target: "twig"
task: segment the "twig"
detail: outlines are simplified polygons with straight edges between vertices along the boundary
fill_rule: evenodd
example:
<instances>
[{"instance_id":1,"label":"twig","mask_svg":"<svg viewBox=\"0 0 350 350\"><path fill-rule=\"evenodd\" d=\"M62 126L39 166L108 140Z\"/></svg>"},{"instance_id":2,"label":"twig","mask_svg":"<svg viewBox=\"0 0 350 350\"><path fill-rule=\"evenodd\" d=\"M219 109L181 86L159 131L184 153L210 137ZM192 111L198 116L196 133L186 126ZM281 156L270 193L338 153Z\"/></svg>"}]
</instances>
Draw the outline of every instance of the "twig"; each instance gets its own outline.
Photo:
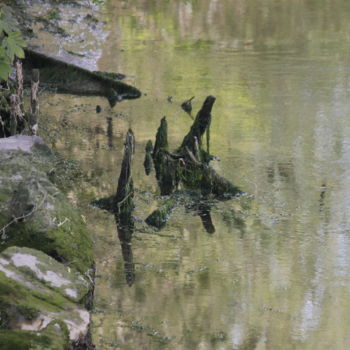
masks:
<instances>
[{"instance_id":1,"label":"twig","mask_svg":"<svg viewBox=\"0 0 350 350\"><path fill-rule=\"evenodd\" d=\"M47 197L47 195L45 192L41 202L38 206L34 206L30 212L21 216L17 217L15 217L8 223L4 226L0 228L0 232L2 232L1 237L3 239L5 239L6 231L7 228L14 223L15 223L28 217L31 215L40 208L43 204Z\"/></svg>"},{"instance_id":2,"label":"twig","mask_svg":"<svg viewBox=\"0 0 350 350\"><path fill-rule=\"evenodd\" d=\"M120 210L120 206L134 193L132 192L130 192L126 197L125 195L125 199L124 197L121 201L117 202L118 210L118 211Z\"/></svg>"}]
</instances>

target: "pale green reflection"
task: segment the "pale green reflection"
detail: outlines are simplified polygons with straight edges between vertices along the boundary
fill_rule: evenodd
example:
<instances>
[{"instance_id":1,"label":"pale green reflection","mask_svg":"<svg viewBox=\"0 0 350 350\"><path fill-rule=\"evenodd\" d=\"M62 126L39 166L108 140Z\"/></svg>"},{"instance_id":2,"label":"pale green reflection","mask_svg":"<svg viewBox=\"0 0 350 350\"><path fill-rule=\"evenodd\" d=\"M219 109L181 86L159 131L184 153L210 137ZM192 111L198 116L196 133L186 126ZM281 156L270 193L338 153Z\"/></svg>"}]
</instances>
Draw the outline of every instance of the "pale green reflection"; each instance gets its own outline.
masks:
<instances>
[{"instance_id":1,"label":"pale green reflection","mask_svg":"<svg viewBox=\"0 0 350 350\"><path fill-rule=\"evenodd\" d=\"M108 37L103 44L99 66L101 70L117 71L129 74L128 80L147 94L139 100L122 102L111 111L104 100L64 97L70 125L58 128L55 140L57 149L80 162L88 176L82 185L70 194L71 198L87 206L87 220L95 233L97 264L96 297L94 319L94 339L99 349L348 349L350 345L348 326L350 322L350 219L350 171L349 26L350 4L346 1L213 1L109 1L100 17L107 22ZM217 171L254 196L214 204L210 213L216 233L207 233L200 218L195 212L178 207L165 229L158 233L148 229L142 220L156 207L155 196L159 193L153 176L146 177L142 166L146 141L153 139L161 117L167 115L171 147L176 147L190 126L191 118L179 108L182 102L192 96L195 112L209 93L218 97L213 112L211 151L221 159L212 163ZM130 126L134 131L137 143L134 164L134 180L136 188L136 227L131 245L135 274L135 282L129 287L125 278L123 259L113 216L89 207L89 201L112 194L115 190L123 148L124 135ZM62 108L63 96L51 96L41 110L51 112ZM97 103L105 109L101 114L94 114ZM59 111L54 117L62 123L65 114Z\"/></svg>"}]
</instances>

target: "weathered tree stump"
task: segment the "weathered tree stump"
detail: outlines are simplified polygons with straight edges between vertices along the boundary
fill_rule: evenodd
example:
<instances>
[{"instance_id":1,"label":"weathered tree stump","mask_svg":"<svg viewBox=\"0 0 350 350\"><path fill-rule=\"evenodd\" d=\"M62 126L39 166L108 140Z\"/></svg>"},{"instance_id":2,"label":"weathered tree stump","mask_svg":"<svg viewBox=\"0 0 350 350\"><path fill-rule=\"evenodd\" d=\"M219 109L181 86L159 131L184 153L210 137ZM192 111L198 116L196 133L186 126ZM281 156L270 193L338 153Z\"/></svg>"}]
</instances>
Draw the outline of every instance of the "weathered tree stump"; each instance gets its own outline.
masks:
<instances>
[{"instance_id":1,"label":"weathered tree stump","mask_svg":"<svg viewBox=\"0 0 350 350\"><path fill-rule=\"evenodd\" d=\"M178 204L179 200L176 196L171 196L167 198L166 198L157 209L150 214L145 220L147 224L155 227L159 229L165 226L166 223L171 214L171 213Z\"/></svg>"},{"instance_id":2,"label":"weathered tree stump","mask_svg":"<svg viewBox=\"0 0 350 350\"><path fill-rule=\"evenodd\" d=\"M40 73L38 69L34 69L32 70L31 81L31 112L29 118L29 129L32 135L36 135L38 127L39 107L38 99L39 81Z\"/></svg>"},{"instance_id":3,"label":"weathered tree stump","mask_svg":"<svg viewBox=\"0 0 350 350\"><path fill-rule=\"evenodd\" d=\"M124 146L124 154L116 193L113 204L118 233L124 262L124 268L126 280L129 286L133 284L135 277L132 250L131 245L132 235L134 231L134 221L132 215L131 215L134 208L133 199L134 191L131 167L135 146L135 142L134 135L131 129L127 133Z\"/></svg>"},{"instance_id":4,"label":"weathered tree stump","mask_svg":"<svg viewBox=\"0 0 350 350\"><path fill-rule=\"evenodd\" d=\"M225 178L216 173L214 169L209 166L211 156L209 153L209 129L211 121L211 113L213 105L215 101L215 97L209 95L205 100L202 107L198 113L188 133L184 138L180 147L173 153L169 152L168 148L167 129L167 122L164 116L162 119L156 135L155 147L152 154L158 183L161 195L171 195L161 204L158 209L151 213L146 220L147 224L160 228L164 226L177 202L174 193L180 183L187 189L199 192L202 197L207 198L229 199L242 193L242 191ZM209 207L203 207L198 213L202 220L204 226L209 233L215 232L215 228L211 220ZM207 133L207 151L203 147L203 135Z\"/></svg>"},{"instance_id":5,"label":"weathered tree stump","mask_svg":"<svg viewBox=\"0 0 350 350\"><path fill-rule=\"evenodd\" d=\"M16 85L17 85L16 89L16 93L18 96L22 104L23 98L23 80L24 82L23 76L23 72L22 61L18 59L15 60L16 78Z\"/></svg>"},{"instance_id":6,"label":"weathered tree stump","mask_svg":"<svg viewBox=\"0 0 350 350\"><path fill-rule=\"evenodd\" d=\"M127 133L124 146L124 154L116 193L114 200L114 211L117 216L119 221L122 221L129 218L134 207L133 204L133 200L134 192L132 175L131 170L132 159L134 154L135 142L134 135L131 129Z\"/></svg>"},{"instance_id":7,"label":"weathered tree stump","mask_svg":"<svg viewBox=\"0 0 350 350\"><path fill-rule=\"evenodd\" d=\"M168 151L167 126L167 122L165 117L161 118L161 123L157 131L155 144L153 152L153 158L157 181L160 188L161 195L168 195L172 193L175 189L178 183L177 169L174 165L174 163L170 157Z\"/></svg>"},{"instance_id":8,"label":"weathered tree stump","mask_svg":"<svg viewBox=\"0 0 350 350\"><path fill-rule=\"evenodd\" d=\"M10 99L10 136L12 136L18 134L19 129L20 119L22 119L23 114L22 113L19 96L16 94L12 94L9 99Z\"/></svg>"},{"instance_id":9,"label":"weathered tree stump","mask_svg":"<svg viewBox=\"0 0 350 350\"><path fill-rule=\"evenodd\" d=\"M144 166L146 175L149 175L152 170L154 165L153 162L153 156L152 158L153 150L153 145L151 140L149 140L146 145L145 149L145 153Z\"/></svg>"}]
</instances>

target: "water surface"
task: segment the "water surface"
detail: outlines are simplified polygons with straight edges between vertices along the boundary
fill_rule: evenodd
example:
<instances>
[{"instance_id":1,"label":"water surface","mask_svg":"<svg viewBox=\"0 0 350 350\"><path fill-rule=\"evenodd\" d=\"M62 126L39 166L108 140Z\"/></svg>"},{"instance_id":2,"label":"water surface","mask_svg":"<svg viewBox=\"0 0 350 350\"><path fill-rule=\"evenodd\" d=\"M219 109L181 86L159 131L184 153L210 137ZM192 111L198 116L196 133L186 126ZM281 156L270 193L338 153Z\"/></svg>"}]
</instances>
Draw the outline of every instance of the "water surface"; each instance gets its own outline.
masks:
<instances>
[{"instance_id":1,"label":"water surface","mask_svg":"<svg viewBox=\"0 0 350 350\"><path fill-rule=\"evenodd\" d=\"M71 199L86 207L86 219L94 233L97 270L93 333L97 349L350 349L350 343L350 95L349 83L350 71L350 3L344 0L259 1L255 0L147 1L116 1L112 0L94 14L99 21L102 41L96 41L94 64L101 70L128 73L127 81L143 91L144 96L136 101L124 101L111 110L104 99L48 95L41 110L60 124L45 131L57 149L71 159L76 159L86 173L81 186L70 193ZM153 174L146 178L142 165L146 141L153 138L161 118L167 115L170 146L176 148L191 125L191 118L179 107L183 101L194 95L193 108L196 113L206 96L216 95L211 130L211 152L220 158L211 164L221 174L253 196L212 203L211 216L216 232L208 233L196 211L180 206L174 212L165 228L159 232L148 227L143 221L156 206L159 193ZM113 216L88 206L91 200L114 194L119 173L125 134L129 127L133 129L137 142L133 168L136 224L135 232L124 257L130 263L125 266ZM76 52L86 52L86 42L71 44ZM99 115L94 112L97 103L104 109Z\"/></svg>"}]
</instances>

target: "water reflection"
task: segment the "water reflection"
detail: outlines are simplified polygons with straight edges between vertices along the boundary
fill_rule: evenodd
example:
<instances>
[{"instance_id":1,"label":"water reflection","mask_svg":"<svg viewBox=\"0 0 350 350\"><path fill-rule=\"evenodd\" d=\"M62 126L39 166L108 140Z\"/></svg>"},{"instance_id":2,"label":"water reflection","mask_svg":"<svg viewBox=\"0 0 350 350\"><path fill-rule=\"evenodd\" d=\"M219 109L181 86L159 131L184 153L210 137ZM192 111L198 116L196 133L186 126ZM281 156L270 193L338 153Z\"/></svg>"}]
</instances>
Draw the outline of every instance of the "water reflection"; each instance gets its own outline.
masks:
<instances>
[{"instance_id":1,"label":"water reflection","mask_svg":"<svg viewBox=\"0 0 350 350\"><path fill-rule=\"evenodd\" d=\"M209 205L204 204L200 204L198 210L198 214L201 219L204 229L205 227L206 232L211 234L215 232L215 227L212 221L211 215L210 212L211 209Z\"/></svg>"},{"instance_id":2,"label":"water reflection","mask_svg":"<svg viewBox=\"0 0 350 350\"><path fill-rule=\"evenodd\" d=\"M121 225L119 221L117 216L115 216L116 223L118 235L119 240L122 252L124 263L124 268L125 278L128 285L132 286L135 280L135 266L133 261L132 242L132 237L134 230L134 223L132 218L128 225Z\"/></svg>"},{"instance_id":3,"label":"water reflection","mask_svg":"<svg viewBox=\"0 0 350 350\"><path fill-rule=\"evenodd\" d=\"M111 150L113 147L113 121L112 117L108 117L106 118L107 122L107 130L108 146Z\"/></svg>"},{"instance_id":4,"label":"water reflection","mask_svg":"<svg viewBox=\"0 0 350 350\"><path fill-rule=\"evenodd\" d=\"M143 223L135 222L132 245L125 247L125 268L116 269L116 261L122 261L119 246L115 247L115 220L96 213L90 221L96 235L97 267L106 275L96 284L96 307L105 309L105 313L94 315L94 335L99 348L111 350L114 343L123 349L301 349L305 350L348 349L350 313L349 298L350 278L349 265L350 148L349 97L349 1L265 1L149 1L111 1L104 17L109 26L109 39L104 41L99 70L129 72L147 95L132 103L124 101L115 107L128 118L113 118L114 150L108 148L106 113L95 114L95 104L107 105L102 100L93 101L92 114L77 113L70 119L82 129L64 128L55 145L69 157L79 160L90 176L79 190L82 198L108 195L115 190L114 176L123 146L122 138L131 124L137 137L134 174L138 194L135 200L135 217L144 218L157 207L154 196L158 186L154 176L145 176L142 166L146 141L152 138L162 116L168 115L170 145L179 145L192 120L179 107L184 100L194 95L199 97L191 101L194 109L198 108L202 97L214 91L218 101L211 127L212 152L220 156L221 161L213 162L217 172L255 196L248 201L244 199L215 203L201 211L199 203L190 216L183 206L178 206L162 231L144 231ZM100 124L105 134L95 136L100 148L90 147L89 134L83 131ZM130 289L124 275L129 267L137 277ZM211 225L198 216L199 212L209 214ZM135 267L127 251L132 246ZM167 96L173 96L173 104L166 101ZM72 106L82 103L74 99Z\"/></svg>"}]
</instances>

